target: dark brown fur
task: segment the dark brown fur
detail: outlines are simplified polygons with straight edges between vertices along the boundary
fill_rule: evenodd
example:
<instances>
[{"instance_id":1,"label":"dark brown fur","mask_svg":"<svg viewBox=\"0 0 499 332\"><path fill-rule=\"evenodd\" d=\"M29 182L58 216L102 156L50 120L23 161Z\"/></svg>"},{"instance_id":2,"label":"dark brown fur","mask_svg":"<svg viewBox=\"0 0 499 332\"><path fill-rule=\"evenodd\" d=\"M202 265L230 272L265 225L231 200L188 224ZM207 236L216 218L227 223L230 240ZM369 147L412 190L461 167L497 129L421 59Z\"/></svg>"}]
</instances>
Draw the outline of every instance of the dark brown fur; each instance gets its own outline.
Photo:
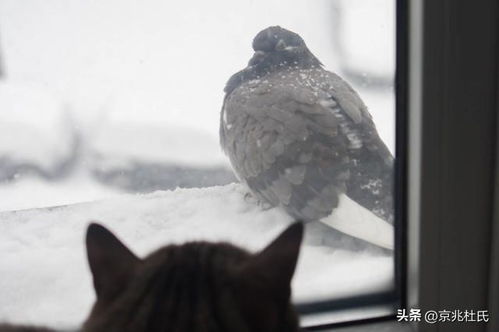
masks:
<instances>
[{"instance_id":1,"label":"dark brown fur","mask_svg":"<svg viewBox=\"0 0 499 332\"><path fill-rule=\"evenodd\" d=\"M232 245L224 243L195 242L182 245L170 245L158 250L142 260L138 258L111 233L101 225L91 224L87 233L87 248L90 267L94 278L97 300L90 315L83 328L84 332L138 332L143 331L184 332L292 332L298 330L298 320L290 301L290 283L295 267L303 230L302 224L292 225L260 253L253 255Z\"/></svg>"}]
</instances>

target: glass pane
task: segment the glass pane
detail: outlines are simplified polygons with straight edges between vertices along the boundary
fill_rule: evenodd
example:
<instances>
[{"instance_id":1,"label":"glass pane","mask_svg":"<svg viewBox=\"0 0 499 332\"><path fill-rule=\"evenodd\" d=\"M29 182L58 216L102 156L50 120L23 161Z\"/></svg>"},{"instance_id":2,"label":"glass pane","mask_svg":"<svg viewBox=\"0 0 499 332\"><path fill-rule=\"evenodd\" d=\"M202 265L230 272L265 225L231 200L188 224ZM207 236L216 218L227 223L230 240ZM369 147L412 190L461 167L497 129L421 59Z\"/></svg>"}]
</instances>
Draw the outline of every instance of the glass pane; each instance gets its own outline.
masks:
<instances>
[{"instance_id":1,"label":"glass pane","mask_svg":"<svg viewBox=\"0 0 499 332\"><path fill-rule=\"evenodd\" d=\"M95 298L84 254L83 234L90 220L97 220L108 226L142 256L166 244L198 239L225 240L254 251L262 248L294 219L307 220L306 234L293 284L294 302L307 303L390 290L394 287L393 241L393 161L395 141L395 97L393 83L395 68L395 4L393 0L302 0L186 1L182 2L118 0L98 1L73 0L35 1L1 0L0 5L0 263L0 320L75 327L85 319ZM233 74L261 60L251 45L258 32L277 25L300 35L325 70L341 76L348 84L315 67L318 73L290 69L301 91L292 93L288 74L270 78L277 84L287 84L289 91L255 98L249 108L269 112L261 136L250 136L250 124L236 134L229 133L232 121L243 106L227 99L222 115L225 85ZM236 76L233 97L242 84L255 84L248 89L269 89L266 69L250 77ZM294 52L293 45L268 36L286 52ZM379 315L393 309L379 308L364 312L361 316ZM242 158L229 145L244 144L247 150ZM301 121L279 119L282 109ZM251 152L251 147L268 146L267 152ZM220 147L220 125L226 154ZM296 138L305 133L303 142ZM346 314L337 319L354 317Z\"/></svg>"}]
</instances>

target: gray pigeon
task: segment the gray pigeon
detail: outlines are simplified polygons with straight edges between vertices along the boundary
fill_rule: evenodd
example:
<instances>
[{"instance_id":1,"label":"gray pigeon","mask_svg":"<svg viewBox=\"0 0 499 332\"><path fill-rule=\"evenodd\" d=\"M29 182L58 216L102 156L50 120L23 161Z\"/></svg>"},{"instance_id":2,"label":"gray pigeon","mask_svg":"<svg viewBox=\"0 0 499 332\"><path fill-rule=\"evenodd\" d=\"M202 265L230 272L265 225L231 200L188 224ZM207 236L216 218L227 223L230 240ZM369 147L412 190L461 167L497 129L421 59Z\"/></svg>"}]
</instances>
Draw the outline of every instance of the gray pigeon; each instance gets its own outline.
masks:
<instances>
[{"instance_id":1,"label":"gray pigeon","mask_svg":"<svg viewBox=\"0 0 499 332\"><path fill-rule=\"evenodd\" d=\"M259 32L253 41L254 54L247 67L232 76L225 87L225 97L221 113L220 136L222 148L228 156L239 180L247 185L253 195L259 200L274 206L280 206L293 218L308 221L320 221L346 233L387 248L393 248L393 157L378 135L371 116L356 91L339 76L324 69L320 61L310 52L302 38L297 34L275 25Z\"/></svg>"}]
</instances>

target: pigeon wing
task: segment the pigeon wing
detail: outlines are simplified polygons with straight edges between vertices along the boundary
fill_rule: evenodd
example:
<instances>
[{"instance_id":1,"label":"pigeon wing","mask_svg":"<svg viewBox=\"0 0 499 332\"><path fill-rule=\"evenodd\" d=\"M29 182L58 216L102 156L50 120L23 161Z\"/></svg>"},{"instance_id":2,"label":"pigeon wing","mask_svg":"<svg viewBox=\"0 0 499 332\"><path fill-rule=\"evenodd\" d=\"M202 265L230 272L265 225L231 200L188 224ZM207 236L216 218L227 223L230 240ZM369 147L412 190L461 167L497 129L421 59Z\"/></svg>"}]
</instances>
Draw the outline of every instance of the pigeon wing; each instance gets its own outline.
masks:
<instances>
[{"instance_id":1,"label":"pigeon wing","mask_svg":"<svg viewBox=\"0 0 499 332\"><path fill-rule=\"evenodd\" d=\"M316 220L326 217L338 205L339 195L346 192L358 193L349 187L363 182L352 178L352 169L362 176L366 176L364 168L356 168L355 165L371 159L381 160L387 168L391 168L391 155L377 135L372 119L358 95L340 77L322 70L281 73L243 83L226 96L222 110L220 131L222 146L229 157L239 179L244 182L258 198L273 205L281 205L293 217L308 220ZM367 150L369 156L364 156Z\"/></svg>"}]
</instances>

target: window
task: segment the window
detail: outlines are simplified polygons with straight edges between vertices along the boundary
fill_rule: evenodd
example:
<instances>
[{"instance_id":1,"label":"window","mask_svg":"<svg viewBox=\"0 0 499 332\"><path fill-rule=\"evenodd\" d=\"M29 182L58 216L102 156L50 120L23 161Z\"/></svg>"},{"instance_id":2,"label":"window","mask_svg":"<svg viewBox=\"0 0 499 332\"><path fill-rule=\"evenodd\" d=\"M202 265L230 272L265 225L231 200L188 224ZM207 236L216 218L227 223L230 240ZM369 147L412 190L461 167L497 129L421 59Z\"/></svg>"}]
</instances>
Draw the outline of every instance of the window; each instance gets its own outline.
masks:
<instances>
[{"instance_id":1,"label":"window","mask_svg":"<svg viewBox=\"0 0 499 332\"><path fill-rule=\"evenodd\" d=\"M75 326L83 320L92 302L92 290L83 255L82 233L89 220L98 220L109 226L143 255L165 244L193 239L228 240L252 250L260 249L292 219L279 209L266 210L245 195L247 190L236 182L227 157L220 151L218 139L220 112L224 97L223 88L230 76L246 66L252 54L251 41L259 30L278 24L299 33L327 70L336 72L353 86L367 106L382 140L392 155L396 155L395 225L396 250L386 250L337 232L324 225L311 223L294 282L294 299L305 327L393 316L403 301L403 231L405 160L405 122L403 89L395 100L395 0L286 1L234 1L183 3L120 1L92 2L74 0L49 3L6 1L0 3L0 46L2 65L0 87L0 239L0 275L7 276L0 285L1 301L0 318L18 322L26 321L54 326ZM65 303L64 314L55 319L52 313ZM75 289L72 285L75 276L87 278ZM54 279L54 272L71 265ZM404 48L399 45L399 62Z\"/></svg>"}]
</instances>

